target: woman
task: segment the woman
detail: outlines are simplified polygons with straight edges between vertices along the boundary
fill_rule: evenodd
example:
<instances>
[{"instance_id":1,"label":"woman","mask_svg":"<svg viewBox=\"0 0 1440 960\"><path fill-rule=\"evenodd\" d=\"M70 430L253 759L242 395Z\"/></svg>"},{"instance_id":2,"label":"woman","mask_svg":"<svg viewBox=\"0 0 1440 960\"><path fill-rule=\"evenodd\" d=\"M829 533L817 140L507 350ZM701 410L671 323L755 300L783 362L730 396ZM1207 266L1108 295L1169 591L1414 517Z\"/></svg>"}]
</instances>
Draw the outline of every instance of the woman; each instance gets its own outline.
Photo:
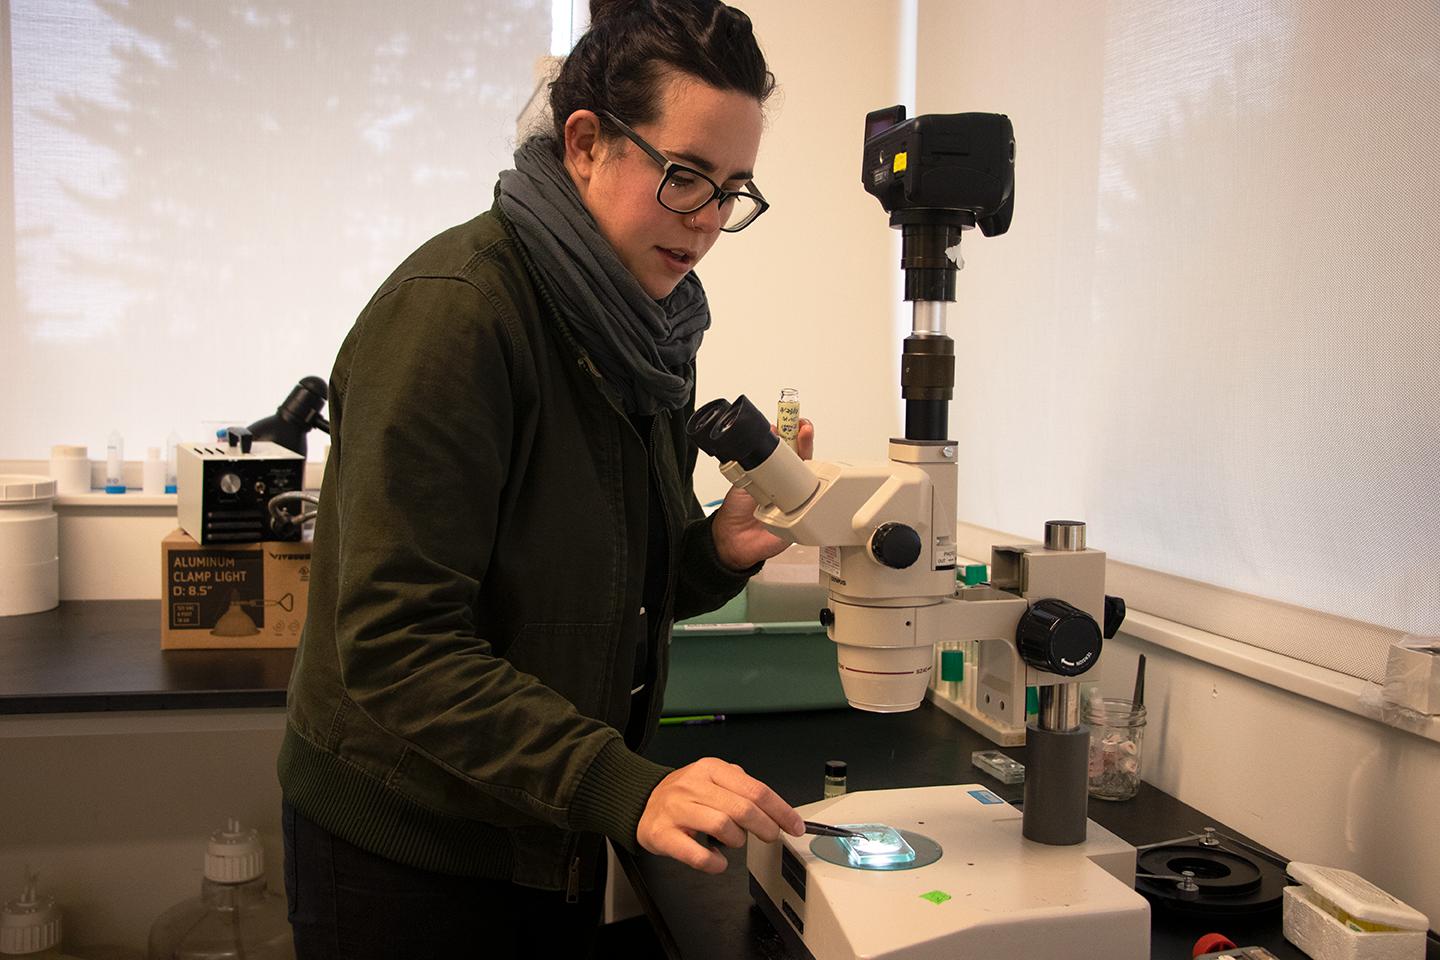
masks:
<instances>
[{"instance_id":1,"label":"woman","mask_svg":"<svg viewBox=\"0 0 1440 960\"><path fill-rule=\"evenodd\" d=\"M783 544L754 522L750 498L734 490L712 519L699 512L689 483L696 456L683 431L694 404L694 357L710 314L694 269L723 231L744 228L766 207L751 179L762 127L762 105L774 85L744 13L713 0L592 0L592 23L551 88L554 134L524 143L498 185L495 209L424 244L380 287L343 344L331 380L332 445L315 543L308 618L290 687L288 726L278 766L285 799L286 879L298 953L304 957L583 955L599 921L605 838L720 873L726 858L696 840L708 834L731 846L804 830L797 812L738 767L710 758L672 772L639 756L662 706L670 621L721 606Z\"/></svg>"}]
</instances>

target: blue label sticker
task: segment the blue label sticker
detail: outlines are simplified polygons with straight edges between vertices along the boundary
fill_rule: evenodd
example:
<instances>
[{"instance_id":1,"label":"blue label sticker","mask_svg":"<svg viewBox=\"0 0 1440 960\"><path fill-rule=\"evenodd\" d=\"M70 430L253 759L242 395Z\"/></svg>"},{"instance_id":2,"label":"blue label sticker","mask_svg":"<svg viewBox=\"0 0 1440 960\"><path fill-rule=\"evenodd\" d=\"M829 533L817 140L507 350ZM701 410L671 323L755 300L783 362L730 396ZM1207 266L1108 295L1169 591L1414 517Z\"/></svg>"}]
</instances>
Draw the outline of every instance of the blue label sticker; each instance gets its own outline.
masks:
<instances>
[{"instance_id":1,"label":"blue label sticker","mask_svg":"<svg viewBox=\"0 0 1440 960\"><path fill-rule=\"evenodd\" d=\"M969 795L981 803L986 805L1004 803L1003 799L989 790L980 789L968 791Z\"/></svg>"}]
</instances>

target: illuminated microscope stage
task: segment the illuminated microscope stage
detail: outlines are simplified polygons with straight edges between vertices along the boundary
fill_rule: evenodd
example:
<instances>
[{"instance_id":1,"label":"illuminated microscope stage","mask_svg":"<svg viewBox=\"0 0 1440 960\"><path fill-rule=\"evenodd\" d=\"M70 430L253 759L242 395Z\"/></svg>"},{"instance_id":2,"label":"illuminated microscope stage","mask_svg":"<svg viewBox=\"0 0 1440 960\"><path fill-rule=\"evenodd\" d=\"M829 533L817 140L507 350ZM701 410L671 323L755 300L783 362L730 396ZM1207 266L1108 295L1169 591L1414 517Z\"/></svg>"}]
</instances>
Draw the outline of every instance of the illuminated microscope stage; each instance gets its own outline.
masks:
<instances>
[{"instance_id":1,"label":"illuminated microscope stage","mask_svg":"<svg viewBox=\"0 0 1440 960\"><path fill-rule=\"evenodd\" d=\"M767 843L752 837L746 853L753 897L791 945L816 960L911 960L1018 957L1028 960L1072 960L1080 956L1140 960L1149 957L1150 908L1133 889L1136 849L1091 821L1084 844L1051 847L1021 837L1021 812L978 784L853 793L797 808L806 819L839 825L889 825L899 831L917 855L910 864L894 863L881 870L846 865L846 849L835 838L806 836Z\"/></svg>"}]
</instances>

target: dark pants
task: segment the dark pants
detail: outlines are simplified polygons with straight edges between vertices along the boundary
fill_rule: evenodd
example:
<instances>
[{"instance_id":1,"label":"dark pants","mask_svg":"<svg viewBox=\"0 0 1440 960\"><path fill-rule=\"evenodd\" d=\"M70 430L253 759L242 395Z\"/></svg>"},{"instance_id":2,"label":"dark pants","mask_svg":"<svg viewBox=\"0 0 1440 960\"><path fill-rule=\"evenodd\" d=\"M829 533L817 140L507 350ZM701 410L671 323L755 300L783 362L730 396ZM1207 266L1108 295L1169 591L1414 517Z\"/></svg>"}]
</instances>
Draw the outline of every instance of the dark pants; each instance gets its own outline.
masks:
<instances>
[{"instance_id":1,"label":"dark pants","mask_svg":"<svg viewBox=\"0 0 1440 960\"><path fill-rule=\"evenodd\" d=\"M282 809L286 891L297 960L380 960L386 958L453 960L464 958L583 958L591 955L603 908L603 862L595 890L581 893L579 903L567 903L565 892L540 891L501 881L452 876L416 869L370 854L325 831L285 804Z\"/></svg>"}]
</instances>

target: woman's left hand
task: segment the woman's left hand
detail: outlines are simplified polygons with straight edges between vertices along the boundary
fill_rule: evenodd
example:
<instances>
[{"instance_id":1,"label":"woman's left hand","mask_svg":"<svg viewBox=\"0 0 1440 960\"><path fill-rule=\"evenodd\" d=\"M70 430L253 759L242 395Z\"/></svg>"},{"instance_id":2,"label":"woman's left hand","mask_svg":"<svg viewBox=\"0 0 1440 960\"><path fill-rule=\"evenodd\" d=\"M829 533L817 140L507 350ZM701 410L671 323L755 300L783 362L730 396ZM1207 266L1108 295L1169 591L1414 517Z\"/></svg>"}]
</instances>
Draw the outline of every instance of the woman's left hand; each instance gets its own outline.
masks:
<instances>
[{"instance_id":1,"label":"woman's left hand","mask_svg":"<svg viewBox=\"0 0 1440 960\"><path fill-rule=\"evenodd\" d=\"M724 501L713 516L712 531L718 556L724 564L732 570L741 571L778 554L791 544L769 532L754 516L757 505L753 497L739 487L732 486ZM810 420L801 418L796 441L796 451L804 461L813 458L814 426Z\"/></svg>"}]
</instances>

